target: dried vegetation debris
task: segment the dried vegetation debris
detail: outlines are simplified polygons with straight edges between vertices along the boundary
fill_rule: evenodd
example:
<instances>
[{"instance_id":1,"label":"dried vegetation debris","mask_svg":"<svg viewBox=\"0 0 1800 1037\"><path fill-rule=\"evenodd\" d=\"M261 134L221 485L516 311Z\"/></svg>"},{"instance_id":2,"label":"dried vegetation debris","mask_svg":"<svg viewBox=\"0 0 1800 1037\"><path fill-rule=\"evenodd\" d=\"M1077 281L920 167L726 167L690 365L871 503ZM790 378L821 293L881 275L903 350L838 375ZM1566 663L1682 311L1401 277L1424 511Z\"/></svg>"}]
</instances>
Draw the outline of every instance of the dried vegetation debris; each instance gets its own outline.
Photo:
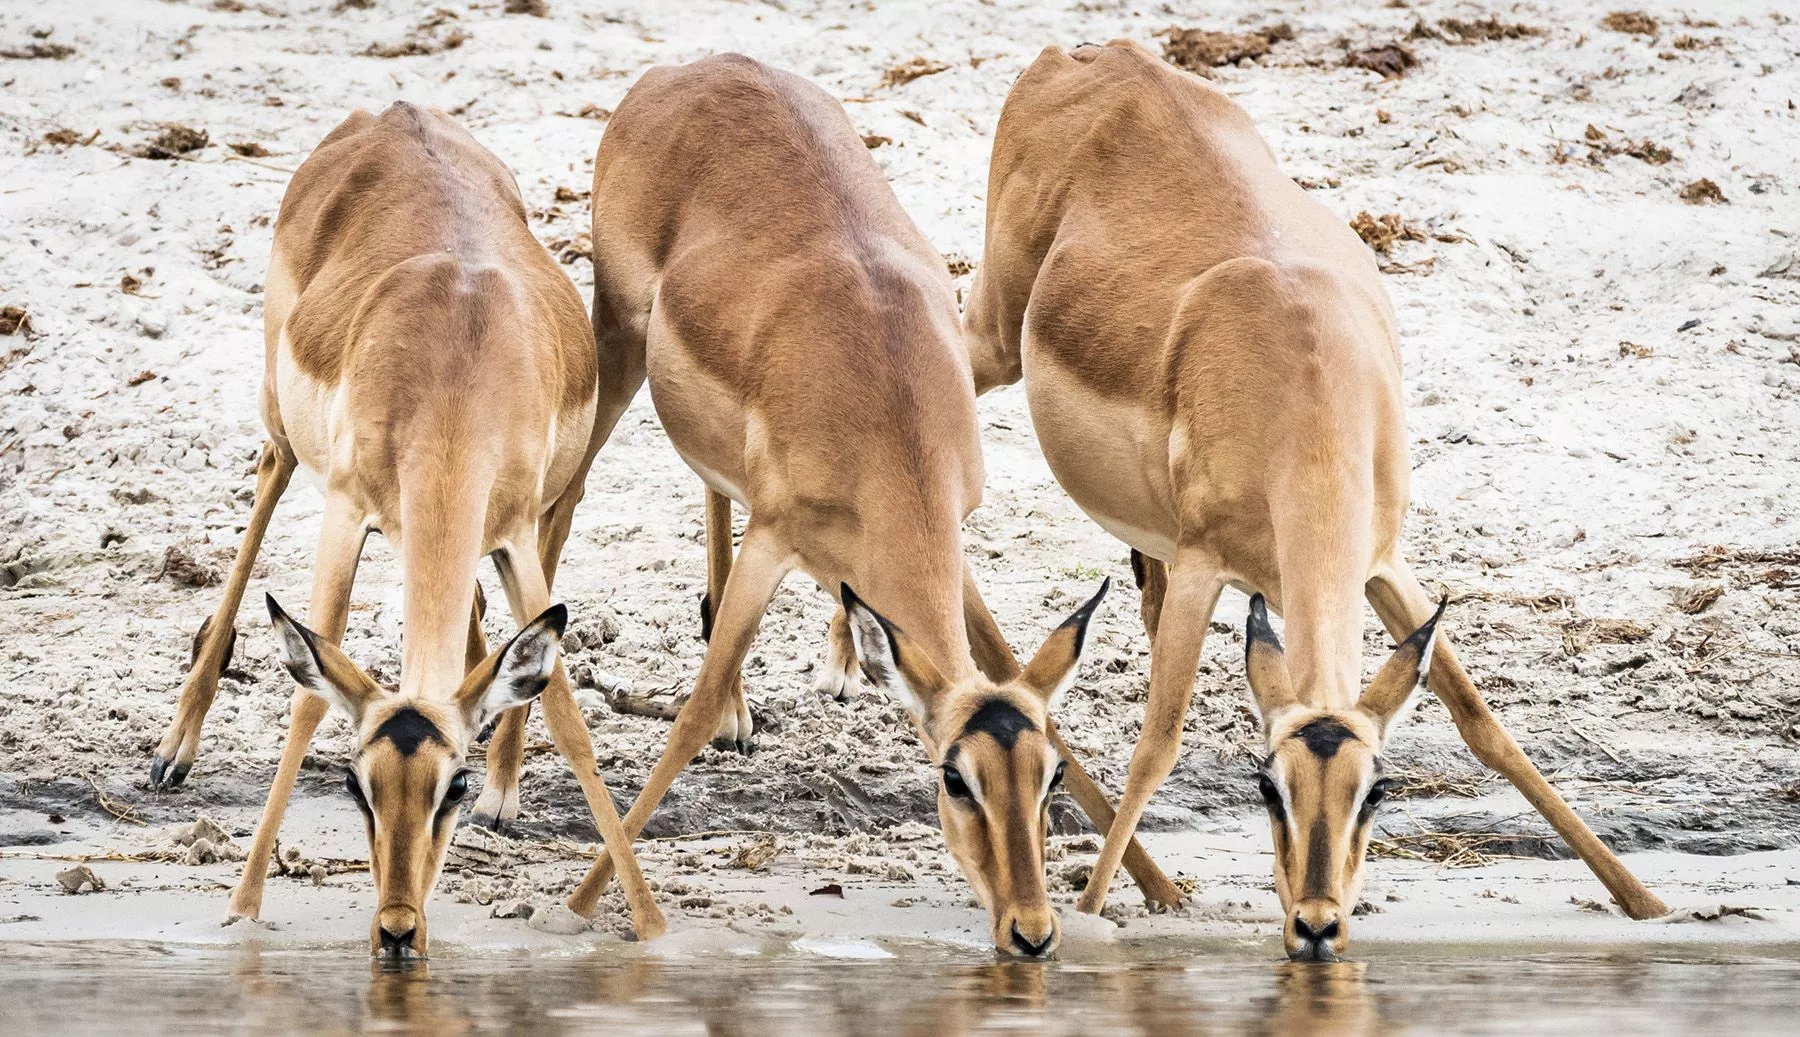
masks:
<instances>
[{"instance_id":1,"label":"dried vegetation debris","mask_svg":"<svg viewBox=\"0 0 1800 1037\"><path fill-rule=\"evenodd\" d=\"M221 582L222 574L218 566L198 556L186 545L171 545L166 548L157 577L182 586L199 588L214 586Z\"/></svg>"},{"instance_id":2,"label":"dried vegetation debris","mask_svg":"<svg viewBox=\"0 0 1800 1037\"><path fill-rule=\"evenodd\" d=\"M1602 27L1612 31L1626 34L1654 36L1659 32L1660 26L1658 20L1643 11L1615 11L1604 16L1600 23Z\"/></svg>"},{"instance_id":3,"label":"dried vegetation debris","mask_svg":"<svg viewBox=\"0 0 1800 1037\"><path fill-rule=\"evenodd\" d=\"M35 330L29 313L25 307L15 304L0 305L0 335L8 336L19 335L31 336Z\"/></svg>"},{"instance_id":4,"label":"dried vegetation debris","mask_svg":"<svg viewBox=\"0 0 1800 1037\"><path fill-rule=\"evenodd\" d=\"M436 8L425 15L410 33L397 42L387 43L372 43L362 53L365 57L394 58L431 55L458 48L470 38L470 34L456 24L459 15L445 8Z\"/></svg>"},{"instance_id":5,"label":"dried vegetation debris","mask_svg":"<svg viewBox=\"0 0 1800 1037\"><path fill-rule=\"evenodd\" d=\"M1434 25L1419 19L1408 33L1408 40L1434 40L1456 45L1467 45L1490 41L1523 39L1548 35L1544 29L1519 23L1509 23L1490 16L1482 19L1468 20L1456 18L1439 19Z\"/></svg>"},{"instance_id":6,"label":"dried vegetation debris","mask_svg":"<svg viewBox=\"0 0 1800 1037\"><path fill-rule=\"evenodd\" d=\"M34 40L23 44L0 48L0 58L19 60L64 60L76 54L75 48L65 44L44 42L39 40Z\"/></svg>"},{"instance_id":7,"label":"dried vegetation debris","mask_svg":"<svg viewBox=\"0 0 1800 1037\"><path fill-rule=\"evenodd\" d=\"M175 123L163 123L157 134L148 141L131 150L131 154L141 158L156 160L171 160L209 146L210 139L207 131Z\"/></svg>"},{"instance_id":8,"label":"dried vegetation debris","mask_svg":"<svg viewBox=\"0 0 1800 1037\"><path fill-rule=\"evenodd\" d=\"M907 61L888 66L884 71L879 84L879 88L892 88L910 83L917 79L938 74L948 70L951 66L947 63L917 56Z\"/></svg>"},{"instance_id":9,"label":"dried vegetation debris","mask_svg":"<svg viewBox=\"0 0 1800 1037\"><path fill-rule=\"evenodd\" d=\"M1691 205L1716 204L1728 204L1728 200L1715 182L1708 178L1700 178L1685 185L1678 194L1681 200Z\"/></svg>"},{"instance_id":10,"label":"dried vegetation debris","mask_svg":"<svg viewBox=\"0 0 1800 1037\"><path fill-rule=\"evenodd\" d=\"M1420 63L1416 53L1399 40L1391 41L1347 50L1344 60L1345 65L1374 72L1386 79L1402 78L1410 69L1418 67Z\"/></svg>"},{"instance_id":11,"label":"dried vegetation debris","mask_svg":"<svg viewBox=\"0 0 1800 1037\"><path fill-rule=\"evenodd\" d=\"M1155 36L1163 39L1163 56L1166 61L1187 71L1207 76L1210 68L1233 64L1246 59L1252 60L1268 55L1274 44L1294 39L1296 32L1289 22L1281 22L1243 33L1217 31L1193 28L1171 27L1158 31Z\"/></svg>"}]
</instances>

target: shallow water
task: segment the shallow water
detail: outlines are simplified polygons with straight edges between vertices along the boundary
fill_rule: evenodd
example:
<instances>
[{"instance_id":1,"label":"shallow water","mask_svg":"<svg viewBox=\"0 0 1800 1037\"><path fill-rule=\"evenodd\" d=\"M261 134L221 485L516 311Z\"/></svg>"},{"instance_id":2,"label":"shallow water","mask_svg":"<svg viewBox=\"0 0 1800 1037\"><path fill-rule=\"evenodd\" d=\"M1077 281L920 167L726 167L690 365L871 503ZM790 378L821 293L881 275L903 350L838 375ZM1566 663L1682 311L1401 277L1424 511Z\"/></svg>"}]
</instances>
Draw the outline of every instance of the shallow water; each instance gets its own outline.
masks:
<instances>
[{"instance_id":1,"label":"shallow water","mask_svg":"<svg viewBox=\"0 0 1800 1037\"><path fill-rule=\"evenodd\" d=\"M885 960L844 960L786 950L672 961L633 952L555 956L444 951L430 961L395 967L371 963L349 948L213 949L113 943L0 946L0 1033L29 1035L396 1034L400 1035L529 1034L550 1037L596 1034L820 1035L1095 1034L1141 1035L1306 1034L1791 1034L1794 990L1800 989L1800 948L1728 953L1706 949L1537 952L1522 948L1369 949L1355 961L1324 965L1275 962L1238 947L1162 948L1146 957L1124 947L1108 962L1013 963L907 947Z\"/></svg>"}]
</instances>

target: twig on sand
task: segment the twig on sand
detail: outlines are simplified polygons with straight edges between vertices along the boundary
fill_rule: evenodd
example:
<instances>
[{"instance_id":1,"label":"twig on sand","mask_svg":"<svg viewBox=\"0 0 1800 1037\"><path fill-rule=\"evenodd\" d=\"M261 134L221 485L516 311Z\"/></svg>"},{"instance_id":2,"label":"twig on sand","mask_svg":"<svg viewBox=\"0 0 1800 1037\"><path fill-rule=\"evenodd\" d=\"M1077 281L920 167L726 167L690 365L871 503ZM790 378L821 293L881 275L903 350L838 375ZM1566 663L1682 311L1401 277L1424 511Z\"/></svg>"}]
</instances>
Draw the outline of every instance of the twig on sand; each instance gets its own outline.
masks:
<instances>
[{"instance_id":1,"label":"twig on sand","mask_svg":"<svg viewBox=\"0 0 1800 1037\"><path fill-rule=\"evenodd\" d=\"M121 803L112 798L93 775L89 774L85 778L93 788L96 801L101 808L118 820L141 826L147 824L130 805Z\"/></svg>"},{"instance_id":2,"label":"twig on sand","mask_svg":"<svg viewBox=\"0 0 1800 1037\"><path fill-rule=\"evenodd\" d=\"M1594 736L1588 733L1578 726L1571 724L1570 728L1576 735L1598 748L1615 763L1624 763L1621 757L1608 745Z\"/></svg>"}]
</instances>

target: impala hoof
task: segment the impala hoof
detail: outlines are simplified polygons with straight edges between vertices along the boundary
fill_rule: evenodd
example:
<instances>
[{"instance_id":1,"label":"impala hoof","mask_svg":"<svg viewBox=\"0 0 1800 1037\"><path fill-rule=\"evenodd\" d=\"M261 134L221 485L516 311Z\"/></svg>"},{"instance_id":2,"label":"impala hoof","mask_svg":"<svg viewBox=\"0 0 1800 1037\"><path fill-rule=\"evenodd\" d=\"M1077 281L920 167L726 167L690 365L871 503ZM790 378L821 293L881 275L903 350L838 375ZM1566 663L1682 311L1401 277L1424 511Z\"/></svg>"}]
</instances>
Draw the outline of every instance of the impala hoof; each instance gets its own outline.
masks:
<instances>
[{"instance_id":1,"label":"impala hoof","mask_svg":"<svg viewBox=\"0 0 1800 1037\"><path fill-rule=\"evenodd\" d=\"M734 752L746 757L751 756L754 751L754 740L748 737L734 737L720 736L713 739L710 744L714 749L724 752Z\"/></svg>"},{"instance_id":2,"label":"impala hoof","mask_svg":"<svg viewBox=\"0 0 1800 1037\"><path fill-rule=\"evenodd\" d=\"M482 828L498 834L505 834L511 826L511 821L495 814L477 810L470 813L467 819L469 825Z\"/></svg>"},{"instance_id":3,"label":"impala hoof","mask_svg":"<svg viewBox=\"0 0 1800 1037\"><path fill-rule=\"evenodd\" d=\"M185 781L191 770L192 764L174 763L157 753L153 758L150 770L150 788L171 791L179 788Z\"/></svg>"}]
</instances>

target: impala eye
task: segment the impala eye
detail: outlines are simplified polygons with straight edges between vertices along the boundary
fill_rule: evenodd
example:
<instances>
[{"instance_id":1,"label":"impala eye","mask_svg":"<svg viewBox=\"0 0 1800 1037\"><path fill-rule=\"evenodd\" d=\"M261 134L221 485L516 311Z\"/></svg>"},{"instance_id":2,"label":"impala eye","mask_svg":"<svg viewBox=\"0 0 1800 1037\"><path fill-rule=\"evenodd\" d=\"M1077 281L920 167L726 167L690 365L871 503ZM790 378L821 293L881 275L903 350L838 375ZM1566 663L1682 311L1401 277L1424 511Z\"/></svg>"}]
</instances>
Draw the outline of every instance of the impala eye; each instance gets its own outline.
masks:
<instances>
[{"instance_id":1,"label":"impala eye","mask_svg":"<svg viewBox=\"0 0 1800 1037\"><path fill-rule=\"evenodd\" d=\"M1373 783L1368 792L1361 809L1362 814L1365 819L1371 815L1386 796L1392 784L1390 779L1382 778Z\"/></svg>"},{"instance_id":2,"label":"impala eye","mask_svg":"<svg viewBox=\"0 0 1800 1037\"><path fill-rule=\"evenodd\" d=\"M942 779L945 790L952 798L967 800L973 800L973 795L960 772L954 765L946 764L942 768Z\"/></svg>"},{"instance_id":3,"label":"impala eye","mask_svg":"<svg viewBox=\"0 0 1800 1037\"><path fill-rule=\"evenodd\" d=\"M444 804L451 804L459 803L466 795L468 788L468 771L458 771L450 780L444 796Z\"/></svg>"},{"instance_id":4,"label":"impala eye","mask_svg":"<svg viewBox=\"0 0 1800 1037\"><path fill-rule=\"evenodd\" d=\"M1277 784L1266 773L1258 773L1258 779L1259 791L1267 809L1273 817L1281 817L1284 813L1284 807Z\"/></svg>"},{"instance_id":5,"label":"impala eye","mask_svg":"<svg viewBox=\"0 0 1800 1037\"><path fill-rule=\"evenodd\" d=\"M366 811L369 809L365 795L355 771L346 767L345 774L345 784L348 792L359 807Z\"/></svg>"},{"instance_id":6,"label":"impala eye","mask_svg":"<svg viewBox=\"0 0 1800 1037\"><path fill-rule=\"evenodd\" d=\"M1053 790L1062 785L1064 778L1066 767L1066 762L1059 761L1054 771L1049 784L1049 788Z\"/></svg>"}]
</instances>

